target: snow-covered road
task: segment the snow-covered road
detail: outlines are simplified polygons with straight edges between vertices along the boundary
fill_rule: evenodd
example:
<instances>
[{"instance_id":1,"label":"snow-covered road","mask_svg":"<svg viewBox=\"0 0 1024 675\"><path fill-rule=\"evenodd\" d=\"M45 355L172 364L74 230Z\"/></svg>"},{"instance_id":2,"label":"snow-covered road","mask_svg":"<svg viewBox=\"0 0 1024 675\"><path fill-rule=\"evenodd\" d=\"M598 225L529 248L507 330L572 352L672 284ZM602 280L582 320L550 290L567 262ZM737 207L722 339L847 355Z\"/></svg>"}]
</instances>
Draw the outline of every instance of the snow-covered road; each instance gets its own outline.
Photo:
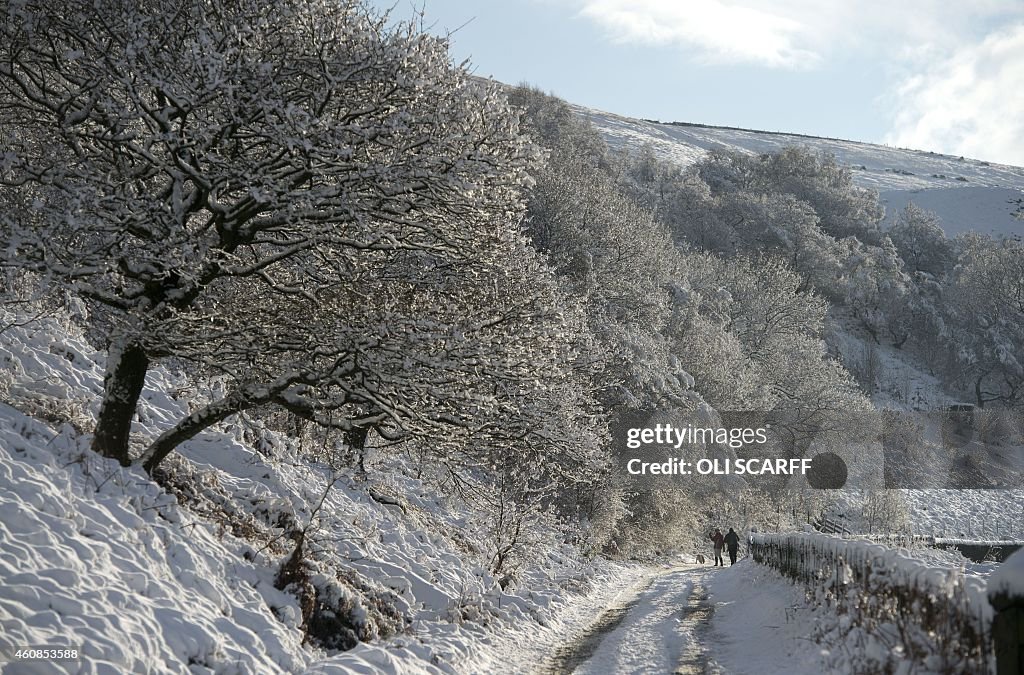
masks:
<instances>
[{"instance_id":1,"label":"snow-covered road","mask_svg":"<svg viewBox=\"0 0 1024 675\"><path fill-rule=\"evenodd\" d=\"M800 603L802 591L746 559L734 567L719 568L682 564L660 569L653 568L622 592L588 627L562 645L539 672L545 675L679 674L688 675L785 672L795 674L825 672L821 651L806 639L811 627L793 609Z\"/></svg>"},{"instance_id":2,"label":"snow-covered road","mask_svg":"<svg viewBox=\"0 0 1024 675\"><path fill-rule=\"evenodd\" d=\"M710 660L705 642L710 628L711 606L707 600L706 579L713 568L682 565L667 570L653 570L619 598L581 634L560 649L547 665L545 672L550 674L665 673L713 673L720 672Z\"/></svg>"}]
</instances>

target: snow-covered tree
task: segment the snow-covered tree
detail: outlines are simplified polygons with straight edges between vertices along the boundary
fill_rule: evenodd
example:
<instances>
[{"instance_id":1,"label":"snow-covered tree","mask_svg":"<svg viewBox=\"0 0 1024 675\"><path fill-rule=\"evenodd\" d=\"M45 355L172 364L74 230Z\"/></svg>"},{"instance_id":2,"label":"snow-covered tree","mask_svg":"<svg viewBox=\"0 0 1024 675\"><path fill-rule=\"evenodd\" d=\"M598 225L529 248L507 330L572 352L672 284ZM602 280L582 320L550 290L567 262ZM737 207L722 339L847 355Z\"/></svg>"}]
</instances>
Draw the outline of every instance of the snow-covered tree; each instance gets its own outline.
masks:
<instances>
[{"instance_id":1,"label":"snow-covered tree","mask_svg":"<svg viewBox=\"0 0 1024 675\"><path fill-rule=\"evenodd\" d=\"M978 406L983 407L987 404L1019 405L1024 398L1024 362L1021 357L1024 352L1024 243L1012 240L996 241L986 236L973 233L959 238L961 253L955 269L946 307L945 333L950 347L960 365L961 376L966 380Z\"/></svg>"},{"instance_id":2,"label":"snow-covered tree","mask_svg":"<svg viewBox=\"0 0 1024 675\"><path fill-rule=\"evenodd\" d=\"M735 252L749 256L772 254L782 258L792 270L798 272L803 279L801 292L814 289L821 293L829 293L839 272L843 248L836 240L822 229L819 218L811 205L789 194L773 192L732 191L721 195L716 202L720 219L733 224L731 238Z\"/></svg>"},{"instance_id":3,"label":"snow-covered tree","mask_svg":"<svg viewBox=\"0 0 1024 675\"><path fill-rule=\"evenodd\" d=\"M913 291L911 279L903 270L902 260L891 241L886 237L881 246L866 246L852 236L840 241L846 251L842 261L842 270L834 285L835 296L846 305L875 342L879 343L892 327L894 345L901 346L907 338L907 332L899 330L901 315Z\"/></svg>"},{"instance_id":4,"label":"snow-covered tree","mask_svg":"<svg viewBox=\"0 0 1024 675\"><path fill-rule=\"evenodd\" d=\"M91 304L95 332L107 338L108 364L104 396L93 442L94 448L127 464L132 416L152 360L169 358L201 374L228 375L229 394L167 431L141 457L149 469L177 443L237 410L272 404L351 432L372 427L395 435L437 433L438 425L473 431L558 400L548 367L567 357L560 310L543 266L519 238L520 192L535 154L497 87L476 81L450 63L445 41L406 28L392 29L353 0L135 2L115 0L69 5L46 0L5 3L0 20L0 240L4 265L32 272L45 284L68 285ZM554 424L525 413L531 424L509 426L542 434Z\"/></svg>"},{"instance_id":5,"label":"snow-covered tree","mask_svg":"<svg viewBox=\"0 0 1024 675\"><path fill-rule=\"evenodd\" d=\"M936 214L921 208L910 201L897 215L895 222L888 234L911 272L924 272L937 277L942 275L951 264L953 251L951 242L947 239Z\"/></svg>"},{"instance_id":6,"label":"snow-covered tree","mask_svg":"<svg viewBox=\"0 0 1024 675\"><path fill-rule=\"evenodd\" d=\"M805 444L823 434L835 434L849 427L851 413L870 407L843 366L827 356L823 335L826 304L819 296L801 290L804 281L779 258L735 258L728 260L708 254L686 256L684 265L696 312L678 323L674 350L684 366L695 378L695 390L720 411L759 411L761 421L770 422L786 445L779 451L800 453Z\"/></svg>"},{"instance_id":7,"label":"snow-covered tree","mask_svg":"<svg viewBox=\"0 0 1024 675\"><path fill-rule=\"evenodd\" d=\"M850 168L841 165L833 155L796 147L788 147L779 152L760 156L758 176L763 186L771 190L791 195L811 205L819 217L823 230L838 239L853 236L868 244L880 244L882 236L879 225L884 213L875 191L855 186Z\"/></svg>"},{"instance_id":8,"label":"snow-covered tree","mask_svg":"<svg viewBox=\"0 0 1024 675\"><path fill-rule=\"evenodd\" d=\"M679 256L666 227L655 218L651 211L618 188L603 143L596 144L591 126L575 117L564 102L523 87L511 93L513 102L526 108L525 125L550 151L546 165L536 173L536 184L530 192L526 231L537 248L547 255L571 295L580 299L596 342L587 369L601 400L611 408L652 410L660 405L677 405L688 400L689 375L681 369L662 333L669 314L669 290Z\"/></svg>"},{"instance_id":9,"label":"snow-covered tree","mask_svg":"<svg viewBox=\"0 0 1024 675\"><path fill-rule=\"evenodd\" d=\"M838 239L853 236L866 243L877 244L881 242L880 222L884 212L878 201L877 193L854 185L850 170L838 163L834 156L815 152L806 148L788 147L777 153L756 156L723 150L713 150L695 169L716 194L740 191L786 194L810 205L816 213L825 232Z\"/></svg>"}]
</instances>

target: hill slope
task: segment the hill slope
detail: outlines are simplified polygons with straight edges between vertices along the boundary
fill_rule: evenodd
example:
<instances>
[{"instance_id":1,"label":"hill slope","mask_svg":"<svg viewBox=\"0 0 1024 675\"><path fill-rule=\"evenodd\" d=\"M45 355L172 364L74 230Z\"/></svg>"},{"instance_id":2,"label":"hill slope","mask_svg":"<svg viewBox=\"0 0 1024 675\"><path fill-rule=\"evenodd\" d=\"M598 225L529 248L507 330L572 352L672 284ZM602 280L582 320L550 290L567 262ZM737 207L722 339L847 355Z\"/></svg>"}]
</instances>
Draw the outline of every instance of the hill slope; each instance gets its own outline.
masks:
<instances>
[{"instance_id":1,"label":"hill slope","mask_svg":"<svg viewBox=\"0 0 1024 675\"><path fill-rule=\"evenodd\" d=\"M591 122L613 148L637 151L648 145L659 157L684 165L695 163L711 148L722 148L747 153L770 153L788 146L806 146L835 155L838 160L851 168L856 184L879 191L881 200L887 207L887 220L909 201L938 213L949 237L970 229L1001 236L1024 237L1024 221L1019 218L1024 198L1024 168L922 151L896 148L854 141L781 133L681 123L665 123L628 118L573 105L576 112Z\"/></svg>"},{"instance_id":2,"label":"hill slope","mask_svg":"<svg viewBox=\"0 0 1024 675\"><path fill-rule=\"evenodd\" d=\"M30 322L0 310L0 458L0 657L24 645L80 649L79 658L58 663L0 663L0 672L267 673L438 673L497 672L512 654L525 663L539 662L563 633L629 582L629 568L583 560L571 546L557 542L533 550L530 566L505 585L487 570L487 529L481 514L405 473L403 462L372 464L366 474L310 461L294 439L240 419L200 434L168 461L158 480L92 453L79 427L91 426L104 372L101 356L68 321L50 317ZM150 373L135 429L151 436L198 401L194 383L159 366ZM299 581L279 591L278 573L294 549L298 527L309 542ZM315 593L318 614L307 621L309 594ZM334 642L311 639L317 631Z\"/></svg>"}]
</instances>

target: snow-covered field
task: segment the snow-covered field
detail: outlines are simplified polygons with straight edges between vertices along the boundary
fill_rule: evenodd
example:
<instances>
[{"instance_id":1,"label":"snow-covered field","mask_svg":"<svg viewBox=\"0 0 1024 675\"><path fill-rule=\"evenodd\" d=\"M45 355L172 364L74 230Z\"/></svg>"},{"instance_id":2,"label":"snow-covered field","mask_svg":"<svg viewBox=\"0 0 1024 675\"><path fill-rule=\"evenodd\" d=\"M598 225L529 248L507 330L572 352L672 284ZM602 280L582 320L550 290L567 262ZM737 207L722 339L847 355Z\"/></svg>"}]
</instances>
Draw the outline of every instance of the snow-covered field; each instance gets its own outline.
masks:
<instances>
[{"instance_id":1,"label":"snow-covered field","mask_svg":"<svg viewBox=\"0 0 1024 675\"><path fill-rule=\"evenodd\" d=\"M948 236L952 237L963 232L976 231L998 237L1005 236L1019 238L1024 234L1024 220L1014 216L1021 208L1019 200L1024 196L1021 188L981 186L941 187L940 188L884 190L880 192L880 200L886 207L886 223L891 224L894 215L910 202L940 215L943 228Z\"/></svg>"},{"instance_id":2,"label":"snow-covered field","mask_svg":"<svg viewBox=\"0 0 1024 675\"><path fill-rule=\"evenodd\" d=\"M1024 540L1024 490L899 490L907 506L909 530L916 534L982 540Z\"/></svg>"},{"instance_id":3,"label":"snow-covered field","mask_svg":"<svg viewBox=\"0 0 1024 675\"><path fill-rule=\"evenodd\" d=\"M358 476L301 460L293 443L265 429L228 425L195 438L169 467L171 493L137 469L127 469L91 453L75 423L88 415L103 375L97 355L74 329L53 318L0 331L0 390L5 400L54 423L31 417L7 403L0 404L0 652L21 646L66 646L80 649L84 660L59 664L59 669L80 673L257 672L363 673L372 672L437 673L499 672L509 658L538 664L563 633L587 619L630 579L630 567L585 562L569 546L546 548L506 591L487 570L473 514L415 479L393 472ZM276 571L293 547L288 531L312 521L314 582L340 594L363 638L381 638L336 655L304 644L297 598L274 587ZM159 368L152 372L136 428L149 436L188 410L187 381ZM7 664L4 673L39 672L40 664ZM401 506L382 503L369 495L391 495ZM313 512L326 491L323 509Z\"/></svg>"},{"instance_id":4,"label":"snow-covered field","mask_svg":"<svg viewBox=\"0 0 1024 675\"><path fill-rule=\"evenodd\" d=\"M1013 215L1021 209L1020 199L1024 199L1024 168L997 164L966 158L845 140L701 125L664 123L634 119L576 106L575 111L591 121L612 147L637 151L648 145L660 157L687 166L699 160L711 148L722 148L756 154L775 152L787 146L806 146L830 153L852 170L854 181L859 185L879 191L889 218L909 201L939 214L949 236L971 229L1003 236L1024 236L1024 221Z\"/></svg>"}]
</instances>

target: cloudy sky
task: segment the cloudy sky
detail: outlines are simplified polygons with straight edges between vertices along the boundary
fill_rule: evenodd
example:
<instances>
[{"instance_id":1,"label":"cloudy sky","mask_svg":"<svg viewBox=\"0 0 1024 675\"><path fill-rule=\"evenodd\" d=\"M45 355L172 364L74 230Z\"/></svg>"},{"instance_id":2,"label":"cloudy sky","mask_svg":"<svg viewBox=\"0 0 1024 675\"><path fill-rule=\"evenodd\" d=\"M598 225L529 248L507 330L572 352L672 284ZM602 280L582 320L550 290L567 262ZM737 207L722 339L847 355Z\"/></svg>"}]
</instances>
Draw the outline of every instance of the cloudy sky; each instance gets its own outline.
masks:
<instances>
[{"instance_id":1,"label":"cloudy sky","mask_svg":"<svg viewBox=\"0 0 1024 675\"><path fill-rule=\"evenodd\" d=\"M471 59L475 73L512 83L527 82L573 102L628 116L795 132L876 142L1024 165L1024 0L497 0L371 0L371 4L405 20L421 9L433 33L452 33L454 57Z\"/></svg>"}]
</instances>

